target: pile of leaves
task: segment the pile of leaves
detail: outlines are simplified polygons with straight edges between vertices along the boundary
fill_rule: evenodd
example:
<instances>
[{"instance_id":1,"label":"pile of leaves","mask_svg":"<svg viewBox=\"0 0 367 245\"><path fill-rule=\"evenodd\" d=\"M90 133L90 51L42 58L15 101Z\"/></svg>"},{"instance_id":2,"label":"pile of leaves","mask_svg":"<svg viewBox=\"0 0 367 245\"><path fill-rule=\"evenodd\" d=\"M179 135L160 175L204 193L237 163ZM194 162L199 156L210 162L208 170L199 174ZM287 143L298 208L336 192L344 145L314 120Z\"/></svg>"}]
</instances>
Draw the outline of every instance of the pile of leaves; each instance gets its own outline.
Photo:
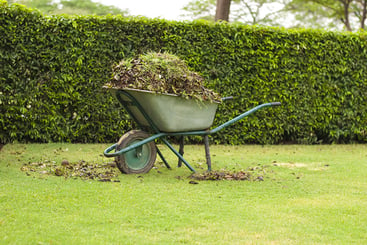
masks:
<instances>
[{"instance_id":1,"label":"pile of leaves","mask_svg":"<svg viewBox=\"0 0 367 245\"><path fill-rule=\"evenodd\" d=\"M173 94L183 97L187 99L194 98L203 101L220 101L220 96L216 93L204 87L204 79L197 73L190 70L186 63L177 56L167 53L163 53L149 52L149 53L133 58L120 61L118 65L113 68L113 76L110 82L105 85L106 87L120 89L128 88L152 91L156 93Z\"/></svg>"},{"instance_id":2,"label":"pile of leaves","mask_svg":"<svg viewBox=\"0 0 367 245\"><path fill-rule=\"evenodd\" d=\"M29 176L36 176L40 177L49 176L58 176L66 178L79 178L85 180L95 180L105 182L120 182L118 177L121 173L118 169L114 163L89 163L82 160L76 163L71 163L67 160L63 160L60 165L53 161L46 161L40 162L30 162L25 164L20 168Z\"/></svg>"}]
</instances>

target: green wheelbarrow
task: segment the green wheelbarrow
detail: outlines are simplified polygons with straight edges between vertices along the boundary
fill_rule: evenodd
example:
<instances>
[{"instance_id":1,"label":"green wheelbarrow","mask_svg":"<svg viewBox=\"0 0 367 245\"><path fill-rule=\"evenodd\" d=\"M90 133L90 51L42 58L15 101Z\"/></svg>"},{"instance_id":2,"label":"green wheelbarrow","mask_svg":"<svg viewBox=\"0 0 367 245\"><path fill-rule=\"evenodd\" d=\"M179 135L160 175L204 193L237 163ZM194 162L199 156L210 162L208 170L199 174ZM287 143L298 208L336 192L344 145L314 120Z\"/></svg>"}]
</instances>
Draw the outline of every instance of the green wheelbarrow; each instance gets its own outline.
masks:
<instances>
[{"instance_id":1,"label":"green wheelbarrow","mask_svg":"<svg viewBox=\"0 0 367 245\"><path fill-rule=\"evenodd\" d=\"M171 168L170 166L156 145L154 140L161 139L166 146L178 157L178 166L181 167L183 162L193 173L196 170L183 158L184 150L184 136L197 135L203 136L204 140L207 166L209 172L211 169L211 160L210 156L208 135L213 134L262 108L280 105L280 102L265 103L257 106L213 129L210 129L213 123L216 111L220 102L204 102L195 100L185 99L176 95L168 94L159 94L144 90L130 89L109 89L136 123L138 124L140 130L132 130L124 134L117 143L107 148L104 152L105 157L115 157L116 164L122 173L130 174L137 173L147 173L154 165L157 153L167 168ZM180 145L178 152L167 140L167 136L180 136ZM221 99L224 101L233 97L226 97Z\"/></svg>"}]
</instances>

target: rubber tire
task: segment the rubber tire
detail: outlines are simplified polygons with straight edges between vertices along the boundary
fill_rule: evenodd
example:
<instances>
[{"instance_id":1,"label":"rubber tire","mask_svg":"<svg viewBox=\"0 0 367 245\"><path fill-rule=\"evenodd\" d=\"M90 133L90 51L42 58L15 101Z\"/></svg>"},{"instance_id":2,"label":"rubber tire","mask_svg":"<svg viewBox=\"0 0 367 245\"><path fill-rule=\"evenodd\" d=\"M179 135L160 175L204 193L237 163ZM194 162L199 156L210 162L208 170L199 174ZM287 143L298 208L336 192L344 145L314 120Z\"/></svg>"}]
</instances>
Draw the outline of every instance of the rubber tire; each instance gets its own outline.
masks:
<instances>
[{"instance_id":1,"label":"rubber tire","mask_svg":"<svg viewBox=\"0 0 367 245\"><path fill-rule=\"evenodd\" d=\"M117 166L122 173L129 174L136 174L145 173L149 172L154 165L156 158L157 152L155 143L152 141L141 146L142 148L142 156L140 157L136 156L136 149L134 149L116 157L115 160ZM147 138L151 135L143 131L139 130L131 130L123 135L119 140L117 144L116 151L118 151L131 145Z\"/></svg>"}]
</instances>

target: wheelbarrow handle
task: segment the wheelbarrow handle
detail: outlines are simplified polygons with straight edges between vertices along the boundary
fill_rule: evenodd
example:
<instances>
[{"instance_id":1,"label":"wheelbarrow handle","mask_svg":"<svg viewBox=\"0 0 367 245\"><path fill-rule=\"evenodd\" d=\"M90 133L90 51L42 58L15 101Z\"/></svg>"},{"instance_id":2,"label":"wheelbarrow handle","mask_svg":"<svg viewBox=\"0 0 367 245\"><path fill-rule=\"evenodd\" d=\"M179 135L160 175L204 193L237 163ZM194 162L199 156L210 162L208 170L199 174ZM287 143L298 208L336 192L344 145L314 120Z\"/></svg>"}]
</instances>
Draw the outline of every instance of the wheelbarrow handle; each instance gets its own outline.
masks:
<instances>
[{"instance_id":1,"label":"wheelbarrow handle","mask_svg":"<svg viewBox=\"0 0 367 245\"><path fill-rule=\"evenodd\" d=\"M259 105L236 117L226 122L211 130L210 130L208 134L212 134L217 132L230 125L253 113L258 110L265 107L278 106L282 103L278 102L272 102L270 103L266 103Z\"/></svg>"},{"instance_id":2,"label":"wheelbarrow handle","mask_svg":"<svg viewBox=\"0 0 367 245\"><path fill-rule=\"evenodd\" d=\"M271 102L271 104L270 102L271 106L280 106L281 104L281 102Z\"/></svg>"},{"instance_id":3,"label":"wheelbarrow handle","mask_svg":"<svg viewBox=\"0 0 367 245\"><path fill-rule=\"evenodd\" d=\"M221 101L231 100L234 99L234 96L229 96L227 97L223 97L222 96ZM271 106L280 106L281 104L281 102L272 102L268 104L271 104Z\"/></svg>"},{"instance_id":4,"label":"wheelbarrow handle","mask_svg":"<svg viewBox=\"0 0 367 245\"><path fill-rule=\"evenodd\" d=\"M222 96L221 101L231 100L234 99L234 96L229 96L227 97L223 97Z\"/></svg>"}]
</instances>

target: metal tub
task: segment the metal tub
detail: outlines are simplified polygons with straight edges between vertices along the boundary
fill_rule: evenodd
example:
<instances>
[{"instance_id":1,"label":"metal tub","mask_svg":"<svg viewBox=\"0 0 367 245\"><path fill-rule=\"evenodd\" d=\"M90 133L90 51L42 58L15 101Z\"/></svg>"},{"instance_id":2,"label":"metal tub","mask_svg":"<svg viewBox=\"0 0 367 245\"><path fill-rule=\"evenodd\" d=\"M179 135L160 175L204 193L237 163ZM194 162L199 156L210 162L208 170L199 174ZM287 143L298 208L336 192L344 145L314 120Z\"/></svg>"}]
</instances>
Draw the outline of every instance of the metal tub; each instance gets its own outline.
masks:
<instances>
[{"instance_id":1,"label":"metal tub","mask_svg":"<svg viewBox=\"0 0 367 245\"><path fill-rule=\"evenodd\" d=\"M151 126L147 121L140 110L136 106L131 103L132 102L125 93L121 93L121 91L126 92L138 101L138 102L157 128L163 132L183 132L188 131L203 130L207 129L212 125L219 102L200 101L193 99L186 99L176 95L170 94L158 94L150 91L131 89L122 89L124 90L111 89L111 91L118 99L131 113L138 123L144 126Z\"/></svg>"}]
</instances>

